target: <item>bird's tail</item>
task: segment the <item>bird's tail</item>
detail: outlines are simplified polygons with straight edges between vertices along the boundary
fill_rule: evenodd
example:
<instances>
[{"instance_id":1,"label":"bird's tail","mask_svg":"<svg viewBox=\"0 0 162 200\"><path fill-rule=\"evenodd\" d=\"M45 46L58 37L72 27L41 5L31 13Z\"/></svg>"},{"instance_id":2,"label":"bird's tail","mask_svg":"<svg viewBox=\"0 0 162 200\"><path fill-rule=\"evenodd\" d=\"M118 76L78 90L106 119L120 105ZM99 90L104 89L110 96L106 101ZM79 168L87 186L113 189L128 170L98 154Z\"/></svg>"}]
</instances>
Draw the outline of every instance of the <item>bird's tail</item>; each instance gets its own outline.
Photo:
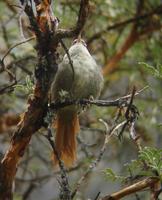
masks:
<instances>
[{"instance_id":1,"label":"bird's tail","mask_svg":"<svg viewBox=\"0 0 162 200\"><path fill-rule=\"evenodd\" d=\"M79 129L79 122L77 113L73 111L65 110L62 110L58 111L57 115L56 124L55 122L56 132L55 143L57 152L60 159L64 161L64 164L68 167L72 165L76 159L76 145L77 147L76 140L76 134L78 133ZM54 157L54 162L56 166L58 164L58 160L55 154Z\"/></svg>"}]
</instances>

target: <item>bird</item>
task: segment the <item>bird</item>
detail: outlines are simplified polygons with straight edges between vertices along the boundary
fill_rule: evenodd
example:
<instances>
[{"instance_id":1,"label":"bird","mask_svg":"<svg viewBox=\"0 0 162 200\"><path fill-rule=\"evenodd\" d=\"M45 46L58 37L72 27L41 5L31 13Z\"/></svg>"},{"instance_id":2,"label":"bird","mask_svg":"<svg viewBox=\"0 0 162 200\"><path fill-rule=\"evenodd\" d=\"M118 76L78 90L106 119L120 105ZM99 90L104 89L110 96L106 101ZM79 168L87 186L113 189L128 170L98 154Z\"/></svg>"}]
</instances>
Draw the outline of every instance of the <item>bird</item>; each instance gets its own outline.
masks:
<instances>
[{"instance_id":1,"label":"bird","mask_svg":"<svg viewBox=\"0 0 162 200\"><path fill-rule=\"evenodd\" d=\"M52 102L56 103L61 101L72 100L90 99L91 98L95 99L99 97L101 91L103 86L103 78L102 74L101 69L96 62L89 52L87 48L86 44L84 40L80 38L74 40L72 45L64 56L62 62L58 66L58 70L57 72L51 88L51 96ZM80 105L70 105L65 107L58 109L56 115L56 119L54 123L55 129L56 127L55 144L56 150L59 157L64 163L68 167L72 166L76 160L77 147L76 137L79 132L80 128L78 116L82 109ZM53 156L55 166L58 164L58 160L55 154Z\"/></svg>"}]
</instances>

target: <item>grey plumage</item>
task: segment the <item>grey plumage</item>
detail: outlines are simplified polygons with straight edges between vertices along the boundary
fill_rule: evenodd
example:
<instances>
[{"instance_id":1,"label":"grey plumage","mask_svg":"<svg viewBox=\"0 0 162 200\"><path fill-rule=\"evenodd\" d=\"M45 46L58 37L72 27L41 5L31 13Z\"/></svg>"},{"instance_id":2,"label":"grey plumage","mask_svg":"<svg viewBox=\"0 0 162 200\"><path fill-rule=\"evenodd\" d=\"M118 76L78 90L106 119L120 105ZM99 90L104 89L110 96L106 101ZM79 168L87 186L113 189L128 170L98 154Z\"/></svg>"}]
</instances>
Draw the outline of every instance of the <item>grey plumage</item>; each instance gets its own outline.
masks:
<instances>
[{"instance_id":1,"label":"grey plumage","mask_svg":"<svg viewBox=\"0 0 162 200\"><path fill-rule=\"evenodd\" d=\"M69 99L74 100L86 98L87 99L91 97L96 98L99 96L103 83L103 79L102 74L94 59L92 57L82 42L78 42L72 46L69 50L69 54L71 59L73 63L73 69L70 64L69 59L67 55L64 56L63 61L59 65L58 71L56 75L55 79L52 85L51 94L52 100L56 102L64 100L68 98ZM81 107L77 105L72 105L60 109L57 111L57 115L55 124L56 130L55 142L57 151L59 156L64 162L66 166L71 166L76 159L77 146L76 139L76 135L79 131L79 126L78 113L81 109ZM58 162L57 158L54 154L54 161L56 165Z\"/></svg>"},{"instance_id":2,"label":"grey plumage","mask_svg":"<svg viewBox=\"0 0 162 200\"><path fill-rule=\"evenodd\" d=\"M73 74L73 70L69 62L69 59L67 55L64 56L63 60L59 65L58 71L55 79L52 86L52 99L55 101L61 100L61 98L68 97L72 99L77 99L90 98L90 96L92 96L96 99L99 95L103 85L103 78L101 72L101 70L97 65L95 61L88 51L86 47L80 42L78 42L72 46L69 50L69 54L71 59L73 63L74 73L74 77Z\"/></svg>"}]
</instances>

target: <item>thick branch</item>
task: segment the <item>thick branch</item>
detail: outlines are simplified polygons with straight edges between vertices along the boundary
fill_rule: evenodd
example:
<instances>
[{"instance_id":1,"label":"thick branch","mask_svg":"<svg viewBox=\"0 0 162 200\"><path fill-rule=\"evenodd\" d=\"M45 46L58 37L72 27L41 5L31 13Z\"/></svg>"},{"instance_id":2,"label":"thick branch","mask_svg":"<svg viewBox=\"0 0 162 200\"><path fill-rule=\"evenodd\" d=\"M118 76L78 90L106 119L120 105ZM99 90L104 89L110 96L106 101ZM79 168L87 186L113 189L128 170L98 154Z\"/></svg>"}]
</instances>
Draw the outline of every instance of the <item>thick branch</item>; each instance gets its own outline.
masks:
<instances>
[{"instance_id":1,"label":"thick branch","mask_svg":"<svg viewBox=\"0 0 162 200\"><path fill-rule=\"evenodd\" d=\"M155 177L150 177L131 185L117 192L116 192L111 195L106 196L100 200L118 200L124 197L134 193L142 190L148 187L150 187L160 181L159 180L159 179Z\"/></svg>"},{"instance_id":2,"label":"thick branch","mask_svg":"<svg viewBox=\"0 0 162 200\"><path fill-rule=\"evenodd\" d=\"M79 13L77 22L75 27L69 30L65 30L61 29L57 30L57 35L56 33L57 38L62 38L60 39L65 38L72 37L76 36L80 34L80 31L81 33L83 29L88 15L89 9L89 0L81 0Z\"/></svg>"},{"instance_id":3,"label":"thick branch","mask_svg":"<svg viewBox=\"0 0 162 200\"><path fill-rule=\"evenodd\" d=\"M136 31L135 31L133 27L132 29L128 36L120 48L115 54L115 55L112 56L106 65L103 69L103 74L106 75L114 71L117 67L117 65L119 62L130 48L134 45L134 43L138 40L139 36Z\"/></svg>"},{"instance_id":4,"label":"thick branch","mask_svg":"<svg viewBox=\"0 0 162 200\"><path fill-rule=\"evenodd\" d=\"M47 111L48 95L48 91L50 87L52 81L56 73L57 69L57 65L56 61L57 57L56 53L57 43L53 45L52 41L55 36L51 36L51 31L48 26L45 33L41 32L37 23L37 21L31 6L27 2L25 7L25 11L29 18L32 30L35 32L36 38L38 42L37 45L38 62L37 66L35 70L36 82L33 97L27 101L29 105L21 121L18 125L16 130L12 138L9 148L1 162L0 169L0 199L7 200L12 199L12 184L14 177L16 173L17 165L20 159L23 155L28 145L32 135L42 126L43 120L45 116Z\"/></svg>"},{"instance_id":5,"label":"thick branch","mask_svg":"<svg viewBox=\"0 0 162 200\"><path fill-rule=\"evenodd\" d=\"M43 1L39 1L35 0L36 8L36 16L30 1L26 1L20 0L20 1L25 7L24 9L30 21L31 29L35 32L37 44L36 48L38 57L38 62L35 71L35 76L36 80L34 92L33 97L28 100L29 105L27 111L26 111L13 136L9 148L1 162L0 169L0 199L7 200L12 200L12 184L16 173L17 165L20 159L23 155L29 143L32 136L42 125L47 112L48 96L48 92L57 70L57 48L59 40L65 37L71 37L80 33L84 26L88 12L88 0L81 0L80 9L79 15L76 27L72 31L66 31L58 37L57 26L57 21L53 15L52 10L50 6L51 0Z\"/></svg>"}]
</instances>

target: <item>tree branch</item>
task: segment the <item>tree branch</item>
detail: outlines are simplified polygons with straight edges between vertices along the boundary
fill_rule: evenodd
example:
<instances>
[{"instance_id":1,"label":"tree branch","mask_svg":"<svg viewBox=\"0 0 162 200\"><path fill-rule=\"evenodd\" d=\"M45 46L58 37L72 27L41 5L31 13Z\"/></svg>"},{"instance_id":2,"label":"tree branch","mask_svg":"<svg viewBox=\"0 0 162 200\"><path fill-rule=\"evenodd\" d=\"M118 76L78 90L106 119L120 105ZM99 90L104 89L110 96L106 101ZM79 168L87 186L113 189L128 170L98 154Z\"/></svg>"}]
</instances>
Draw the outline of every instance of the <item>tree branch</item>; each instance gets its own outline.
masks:
<instances>
[{"instance_id":1,"label":"tree branch","mask_svg":"<svg viewBox=\"0 0 162 200\"><path fill-rule=\"evenodd\" d=\"M44 122L44 118L47 112L48 98L48 92L57 70L57 49L59 41L58 39L57 24L57 20L53 15L50 3L50 0L45 0L41 1L35 0L35 7L33 9L34 4L31 4L31 1L20 0L28 17L30 22L31 28L35 34L37 43L36 49L37 51L38 62L35 71L35 76L36 80L35 87L32 98L29 98L28 103L28 108L20 122L17 127L13 136L8 150L1 161L0 168L0 199L6 200L10 200L13 198L12 191L12 185L16 172L18 163L21 157L23 156L33 134L41 127ZM64 34L59 35L59 39L62 39L64 37L71 37L74 35L71 33L79 34L83 28L85 23L88 12L88 0L81 0L80 9L78 20L76 28L72 31L65 31ZM35 17L34 9L36 10L36 15ZM68 34L65 33L68 32Z\"/></svg>"},{"instance_id":2,"label":"tree branch","mask_svg":"<svg viewBox=\"0 0 162 200\"><path fill-rule=\"evenodd\" d=\"M33 98L30 98L28 101L29 106L22 119L18 125L16 130L11 140L10 146L4 157L1 162L0 169L0 199L7 200L12 199L12 185L17 168L17 165L20 159L23 155L28 145L32 135L42 126L44 115L45 117L47 110L48 96L48 92L51 83L56 73L57 69L57 65L56 60L57 58L56 53L57 43L53 45L53 38L50 34L51 30L47 27L48 31L45 33L41 32L37 23L37 21L31 6L28 1L25 5L25 11L28 16L32 28L36 36L37 42L37 46L38 62L37 66L35 70L36 81Z\"/></svg>"},{"instance_id":3,"label":"tree branch","mask_svg":"<svg viewBox=\"0 0 162 200\"><path fill-rule=\"evenodd\" d=\"M132 18L125 20L122 21L109 26L107 26L107 28L98 32L99 33L96 33L91 37L87 40L87 45L89 45L95 40L100 38L103 34L108 32L109 31L120 28L129 24L139 22L148 18L154 15L154 14L161 15L162 13L162 5L159 5L158 7L150 12L136 16Z\"/></svg>"},{"instance_id":4,"label":"tree branch","mask_svg":"<svg viewBox=\"0 0 162 200\"><path fill-rule=\"evenodd\" d=\"M139 41L142 36L154 31L159 30L161 27L161 25L155 23L150 23L146 28L140 27L139 20L136 21L134 21L134 23L130 32L126 39L122 45L116 53L109 59L107 63L103 69L103 74L105 75L109 74L113 72L117 69L118 66L117 65L119 62L124 56L129 49L138 41ZM162 14L159 12L162 10L162 6L160 6L154 10L151 14L150 16L151 16L156 13L158 14ZM137 7L136 14L135 18L136 17L138 17L138 16L142 10L142 7L140 7L140 3ZM151 24L151 26L149 25Z\"/></svg>"},{"instance_id":5,"label":"tree branch","mask_svg":"<svg viewBox=\"0 0 162 200\"><path fill-rule=\"evenodd\" d=\"M142 190L148 187L150 187L156 183L159 182L159 179L155 177L151 177L147 178L143 180L129 186L119 191L107 196L104 197L100 200L118 200L124 197L134 193Z\"/></svg>"},{"instance_id":6,"label":"tree branch","mask_svg":"<svg viewBox=\"0 0 162 200\"><path fill-rule=\"evenodd\" d=\"M66 100L61 102L51 103L49 106L49 108L55 110L71 105L80 105L84 106L88 104L89 105L94 105L102 107L120 107L122 106L127 107L129 104L128 100L132 98L132 94L129 94L127 95L114 100L92 100L88 99L74 100ZM136 92L135 93L133 96L137 96L138 95L146 89L149 87L147 86L145 87L140 90Z\"/></svg>"},{"instance_id":7,"label":"tree branch","mask_svg":"<svg viewBox=\"0 0 162 200\"><path fill-rule=\"evenodd\" d=\"M81 0L80 4L80 8L77 22L75 27L70 30L68 30L58 29L56 35L57 38L65 38L74 37L80 34L81 33L83 29L88 15L89 9L89 0Z\"/></svg>"}]
</instances>

